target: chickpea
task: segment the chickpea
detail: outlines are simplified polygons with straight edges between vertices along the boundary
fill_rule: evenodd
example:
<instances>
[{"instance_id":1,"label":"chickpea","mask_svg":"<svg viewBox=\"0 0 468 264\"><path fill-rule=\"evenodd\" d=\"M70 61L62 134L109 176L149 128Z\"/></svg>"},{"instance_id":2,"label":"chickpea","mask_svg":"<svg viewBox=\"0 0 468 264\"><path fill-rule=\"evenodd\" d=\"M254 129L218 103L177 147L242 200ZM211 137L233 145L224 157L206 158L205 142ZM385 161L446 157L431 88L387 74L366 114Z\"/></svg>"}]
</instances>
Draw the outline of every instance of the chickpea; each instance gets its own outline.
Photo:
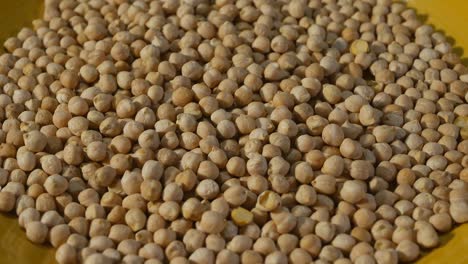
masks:
<instances>
[{"instance_id":1,"label":"chickpea","mask_svg":"<svg viewBox=\"0 0 468 264\"><path fill-rule=\"evenodd\" d=\"M231 211L231 217L236 224L240 226L245 226L250 224L253 220L253 214L249 211L241 207L238 208Z\"/></svg>"},{"instance_id":2,"label":"chickpea","mask_svg":"<svg viewBox=\"0 0 468 264\"><path fill-rule=\"evenodd\" d=\"M58 175L55 174L48 177L47 178L44 183L44 187L47 192L52 195L57 196L63 193L67 190L69 185L67 180L62 176Z\"/></svg>"},{"instance_id":3,"label":"chickpea","mask_svg":"<svg viewBox=\"0 0 468 264\"><path fill-rule=\"evenodd\" d=\"M70 228L65 224L61 224L55 226L50 229L50 235L49 233L50 239L50 243L56 248L57 248L65 243L69 236L71 232L70 233Z\"/></svg>"},{"instance_id":4,"label":"chickpea","mask_svg":"<svg viewBox=\"0 0 468 264\"><path fill-rule=\"evenodd\" d=\"M45 135L38 131L32 131L24 135L24 139L25 145L28 149L29 150L33 152L38 152L42 151L45 147L47 143L47 141Z\"/></svg>"},{"instance_id":5,"label":"chickpea","mask_svg":"<svg viewBox=\"0 0 468 264\"><path fill-rule=\"evenodd\" d=\"M316 201L316 193L315 189L311 186L307 185L300 185L298 189L295 196L296 201L303 205L312 206Z\"/></svg>"},{"instance_id":6,"label":"chickpea","mask_svg":"<svg viewBox=\"0 0 468 264\"><path fill-rule=\"evenodd\" d=\"M258 208L264 211L272 211L279 207L281 204L281 200L280 196L276 193L271 191L266 191L264 192L258 196L257 205Z\"/></svg>"},{"instance_id":7,"label":"chickpea","mask_svg":"<svg viewBox=\"0 0 468 264\"><path fill-rule=\"evenodd\" d=\"M332 176L324 174L322 175L318 175L312 182L313 187L318 191L316 192L327 194L331 194L335 192L336 188L336 179Z\"/></svg>"},{"instance_id":8,"label":"chickpea","mask_svg":"<svg viewBox=\"0 0 468 264\"><path fill-rule=\"evenodd\" d=\"M26 228L26 235L29 240L35 243L43 243L47 240L48 229L46 225L38 221L32 221L34 222L30 222L25 226Z\"/></svg>"},{"instance_id":9,"label":"chickpea","mask_svg":"<svg viewBox=\"0 0 468 264\"><path fill-rule=\"evenodd\" d=\"M189 258L189 261L195 263L205 263L203 262L210 263L214 263L215 259L215 255L214 255L213 251L206 248L199 248L192 253Z\"/></svg>"},{"instance_id":10,"label":"chickpea","mask_svg":"<svg viewBox=\"0 0 468 264\"><path fill-rule=\"evenodd\" d=\"M55 257L57 262L61 264L70 263L76 263L77 261L77 254L76 249L72 246L68 244L64 243L66 244L62 244L57 250Z\"/></svg>"},{"instance_id":11,"label":"chickpea","mask_svg":"<svg viewBox=\"0 0 468 264\"><path fill-rule=\"evenodd\" d=\"M208 211L204 213L203 214L200 220L200 227L202 231L210 234L215 234L221 232L223 228L224 230L225 224L224 220L221 215L221 214L218 213L213 211Z\"/></svg>"},{"instance_id":12,"label":"chickpea","mask_svg":"<svg viewBox=\"0 0 468 264\"><path fill-rule=\"evenodd\" d=\"M346 201L352 203L352 204L356 203L360 201L366 197L366 190L365 185L361 182L357 180L352 180L344 182L343 186L340 192L341 197Z\"/></svg>"},{"instance_id":13,"label":"chickpea","mask_svg":"<svg viewBox=\"0 0 468 264\"><path fill-rule=\"evenodd\" d=\"M228 172L235 176L239 177L244 176L245 172L245 162L243 159L236 157L232 157L234 158L229 159L226 165L226 168Z\"/></svg>"},{"instance_id":14,"label":"chickpea","mask_svg":"<svg viewBox=\"0 0 468 264\"><path fill-rule=\"evenodd\" d=\"M129 227L125 225L119 224L115 225L114 225L110 228L109 237L109 238L117 242L120 242L126 239L131 239L133 235L133 233Z\"/></svg>"},{"instance_id":15,"label":"chickpea","mask_svg":"<svg viewBox=\"0 0 468 264\"><path fill-rule=\"evenodd\" d=\"M247 191L244 187L237 185L233 185L235 186L230 187L226 190L224 192L223 196L228 203L232 206L236 207L242 205L247 199Z\"/></svg>"},{"instance_id":16,"label":"chickpea","mask_svg":"<svg viewBox=\"0 0 468 264\"><path fill-rule=\"evenodd\" d=\"M398 254L398 259L405 262L412 261L418 257L419 255L419 248L417 244L412 241L408 240L404 240L400 242L396 248L396 250Z\"/></svg>"}]
</instances>

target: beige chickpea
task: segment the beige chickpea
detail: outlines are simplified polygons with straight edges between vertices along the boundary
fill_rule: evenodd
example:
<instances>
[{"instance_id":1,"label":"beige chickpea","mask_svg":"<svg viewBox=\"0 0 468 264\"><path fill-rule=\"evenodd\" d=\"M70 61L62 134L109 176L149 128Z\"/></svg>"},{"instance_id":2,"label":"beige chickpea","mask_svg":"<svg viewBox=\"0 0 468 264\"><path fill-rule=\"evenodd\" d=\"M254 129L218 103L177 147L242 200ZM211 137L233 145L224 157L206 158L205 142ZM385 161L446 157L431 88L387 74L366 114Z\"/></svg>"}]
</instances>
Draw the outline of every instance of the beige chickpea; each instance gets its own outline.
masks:
<instances>
[{"instance_id":1,"label":"beige chickpea","mask_svg":"<svg viewBox=\"0 0 468 264\"><path fill-rule=\"evenodd\" d=\"M47 192L52 195L57 196L65 192L68 188L68 181L62 176L56 174L48 177L47 178L44 183L44 187Z\"/></svg>"},{"instance_id":2,"label":"beige chickpea","mask_svg":"<svg viewBox=\"0 0 468 264\"><path fill-rule=\"evenodd\" d=\"M176 239L176 234L174 231L167 229L164 228L157 230L154 234L153 238L154 242L162 247L166 247L169 244Z\"/></svg>"},{"instance_id":3,"label":"beige chickpea","mask_svg":"<svg viewBox=\"0 0 468 264\"><path fill-rule=\"evenodd\" d=\"M88 105L86 101L80 97L76 96L70 99L68 103L68 110L71 114L76 115L82 116L88 113Z\"/></svg>"},{"instance_id":4,"label":"beige chickpea","mask_svg":"<svg viewBox=\"0 0 468 264\"><path fill-rule=\"evenodd\" d=\"M80 136L82 132L87 130L89 125L89 120L81 116L75 116L77 117L72 117L68 122L68 127L73 134L79 136Z\"/></svg>"},{"instance_id":5,"label":"beige chickpea","mask_svg":"<svg viewBox=\"0 0 468 264\"><path fill-rule=\"evenodd\" d=\"M374 257L375 257L377 263L398 263L398 253L393 249L385 249L383 250L378 250L374 253Z\"/></svg>"},{"instance_id":6,"label":"beige chickpea","mask_svg":"<svg viewBox=\"0 0 468 264\"><path fill-rule=\"evenodd\" d=\"M81 235L85 235L88 233L89 229L89 224L87 220L83 217L78 217L73 219L68 223L68 224L73 232Z\"/></svg>"},{"instance_id":7,"label":"beige chickpea","mask_svg":"<svg viewBox=\"0 0 468 264\"><path fill-rule=\"evenodd\" d=\"M344 169L344 163L343 158L337 155L333 155L333 156L328 157L323 164L321 171L326 174L332 175L335 176L340 176Z\"/></svg>"},{"instance_id":8,"label":"beige chickpea","mask_svg":"<svg viewBox=\"0 0 468 264\"><path fill-rule=\"evenodd\" d=\"M93 188L89 188L81 191L78 195L78 200L80 204L84 206L88 206L95 203L99 203L99 195L96 190L92 189Z\"/></svg>"},{"instance_id":9,"label":"beige chickpea","mask_svg":"<svg viewBox=\"0 0 468 264\"><path fill-rule=\"evenodd\" d=\"M425 248L431 248L436 247L439 243L439 241L437 233L433 226L428 222L422 221L418 221L415 223L416 235L416 240L418 244Z\"/></svg>"},{"instance_id":10,"label":"beige chickpea","mask_svg":"<svg viewBox=\"0 0 468 264\"><path fill-rule=\"evenodd\" d=\"M320 238L315 235L311 234L310 234L301 238L300 243L300 248L304 249L305 250L312 256L318 256L319 252L320 253L322 246L322 244Z\"/></svg>"},{"instance_id":11,"label":"beige chickpea","mask_svg":"<svg viewBox=\"0 0 468 264\"><path fill-rule=\"evenodd\" d=\"M195 186L197 182L197 177L195 173L194 173L190 170L185 170L176 175L175 182L175 183L179 185L182 189L183 191L187 191L192 190Z\"/></svg>"},{"instance_id":12,"label":"beige chickpea","mask_svg":"<svg viewBox=\"0 0 468 264\"><path fill-rule=\"evenodd\" d=\"M3 192L7 192L11 193L16 197L20 196L24 194L25 194L25 189L24 185L20 182L17 182L11 181L4 186L2 190Z\"/></svg>"},{"instance_id":13,"label":"beige chickpea","mask_svg":"<svg viewBox=\"0 0 468 264\"><path fill-rule=\"evenodd\" d=\"M115 241L118 242L120 242L126 239L131 239L133 235L133 233L129 227L125 225L117 224L118 225L114 225L110 228L109 237L110 238Z\"/></svg>"},{"instance_id":14,"label":"beige chickpea","mask_svg":"<svg viewBox=\"0 0 468 264\"><path fill-rule=\"evenodd\" d=\"M81 249L85 248L88 244L88 239L85 237L81 235L74 233L72 233L68 238L66 243L76 248L77 249Z\"/></svg>"},{"instance_id":15,"label":"beige chickpea","mask_svg":"<svg viewBox=\"0 0 468 264\"><path fill-rule=\"evenodd\" d=\"M205 199L212 199L216 197L218 195L219 191L219 187L217 183L212 180L208 179L205 179L200 182L196 188L196 193L201 197Z\"/></svg>"},{"instance_id":16,"label":"beige chickpea","mask_svg":"<svg viewBox=\"0 0 468 264\"><path fill-rule=\"evenodd\" d=\"M251 248L253 243L252 239L244 235L235 235L231 240L226 246L227 249L233 252L238 253L242 253L242 252Z\"/></svg>"},{"instance_id":17,"label":"beige chickpea","mask_svg":"<svg viewBox=\"0 0 468 264\"><path fill-rule=\"evenodd\" d=\"M232 157L234 158L229 159L226 165L226 168L229 173L235 176L239 177L244 176L245 172L245 162L242 158L236 157Z\"/></svg>"},{"instance_id":18,"label":"beige chickpea","mask_svg":"<svg viewBox=\"0 0 468 264\"><path fill-rule=\"evenodd\" d=\"M4 191L0 192L0 211L4 212L8 212L13 210L15 206L15 202L16 202L15 196L13 193L2 190Z\"/></svg>"},{"instance_id":19,"label":"beige chickpea","mask_svg":"<svg viewBox=\"0 0 468 264\"><path fill-rule=\"evenodd\" d=\"M244 263L259 263L263 261L262 255L252 250L247 250L241 254L241 262Z\"/></svg>"},{"instance_id":20,"label":"beige chickpea","mask_svg":"<svg viewBox=\"0 0 468 264\"><path fill-rule=\"evenodd\" d=\"M419 252L420 250L417 244L412 241L408 240L404 240L398 244L396 248L398 255L399 260L406 262L412 261L416 259L419 255L420 254Z\"/></svg>"},{"instance_id":21,"label":"beige chickpea","mask_svg":"<svg viewBox=\"0 0 468 264\"><path fill-rule=\"evenodd\" d=\"M217 234L210 234L206 236L205 243L207 248L216 252L218 252L225 248L226 242L222 236Z\"/></svg>"},{"instance_id":22,"label":"beige chickpea","mask_svg":"<svg viewBox=\"0 0 468 264\"><path fill-rule=\"evenodd\" d=\"M82 148L76 145L72 144L67 144L69 145L66 145L63 151L63 158L65 162L71 165L76 165L80 164L83 160L84 159L83 150Z\"/></svg>"},{"instance_id":23,"label":"beige chickpea","mask_svg":"<svg viewBox=\"0 0 468 264\"><path fill-rule=\"evenodd\" d=\"M449 214L447 213L440 213L432 215L429 219L429 221L437 231L441 232L445 232L451 229L452 225L452 219L451 219Z\"/></svg>"},{"instance_id":24,"label":"beige chickpea","mask_svg":"<svg viewBox=\"0 0 468 264\"><path fill-rule=\"evenodd\" d=\"M167 183L164 189L163 194L162 196L164 201L172 201L179 202L182 200L183 196L183 192L179 185L178 185L174 183L169 183L168 185Z\"/></svg>"},{"instance_id":25,"label":"beige chickpea","mask_svg":"<svg viewBox=\"0 0 468 264\"><path fill-rule=\"evenodd\" d=\"M200 225L198 226L202 229L201 230L207 233L213 234L221 232L222 230L225 226L225 222L224 220L219 213L212 211L208 211L204 213L203 214L200 220Z\"/></svg>"},{"instance_id":26,"label":"beige chickpea","mask_svg":"<svg viewBox=\"0 0 468 264\"><path fill-rule=\"evenodd\" d=\"M172 100L175 105L180 106L184 106L191 102L194 95L193 96L193 91L190 90L190 89L183 87L179 87L173 92L172 96Z\"/></svg>"},{"instance_id":27,"label":"beige chickpea","mask_svg":"<svg viewBox=\"0 0 468 264\"><path fill-rule=\"evenodd\" d=\"M25 226L26 228L26 235L29 240L35 243L42 243L46 241L48 232L48 229L46 225L38 221L32 221L34 222L30 222Z\"/></svg>"},{"instance_id":28,"label":"beige chickpea","mask_svg":"<svg viewBox=\"0 0 468 264\"><path fill-rule=\"evenodd\" d=\"M58 263L63 264L70 264L77 263L77 254L76 249L72 246L68 244L64 243L66 244L63 244L59 247L58 248L55 254L55 258Z\"/></svg>"},{"instance_id":29,"label":"beige chickpea","mask_svg":"<svg viewBox=\"0 0 468 264\"><path fill-rule=\"evenodd\" d=\"M50 242L55 248L57 248L65 243L68 238L70 234L70 228L65 224L61 224L53 227L50 230L49 236Z\"/></svg>"},{"instance_id":30,"label":"beige chickpea","mask_svg":"<svg viewBox=\"0 0 468 264\"><path fill-rule=\"evenodd\" d=\"M148 180L143 180L140 185L140 190L141 194L144 199L149 201L153 201L157 200L161 196L162 188L161 183L158 181L151 179L146 179Z\"/></svg>"},{"instance_id":31,"label":"beige chickpea","mask_svg":"<svg viewBox=\"0 0 468 264\"><path fill-rule=\"evenodd\" d=\"M135 232L142 229L145 226L146 222L146 215L139 209L134 208L127 211L125 215L125 221L128 226Z\"/></svg>"},{"instance_id":32,"label":"beige chickpea","mask_svg":"<svg viewBox=\"0 0 468 264\"><path fill-rule=\"evenodd\" d=\"M315 178L312 182L313 187L315 188L317 192L325 194L331 194L335 192L336 188L336 178L330 175L323 174L315 177Z\"/></svg>"},{"instance_id":33,"label":"beige chickpea","mask_svg":"<svg viewBox=\"0 0 468 264\"><path fill-rule=\"evenodd\" d=\"M38 131L32 131L24 135L24 142L27 149L33 152L38 152L42 151L45 147L47 143L46 137L45 135Z\"/></svg>"},{"instance_id":34,"label":"beige chickpea","mask_svg":"<svg viewBox=\"0 0 468 264\"><path fill-rule=\"evenodd\" d=\"M159 214L166 220L170 221L174 221L176 219L180 212L180 207L178 203L173 201L169 201L162 203L158 209Z\"/></svg>"},{"instance_id":35,"label":"beige chickpea","mask_svg":"<svg viewBox=\"0 0 468 264\"><path fill-rule=\"evenodd\" d=\"M98 204L92 204L86 208L85 214L85 218L89 220L91 220L105 218L105 210L103 206Z\"/></svg>"},{"instance_id":36,"label":"beige chickpea","mask_svg":"<svg viewBox=\"0 0 468 264\"><path fill-rule=\"evenodd\" d=\"M365 180L374 175L374 169L372 165L369 161L361 160L356 160L351 162L350 169L350 176L354 178L355 179L361 180Z\"/></svg>"},{"instance_id":37,"label":"beige chickpea","mask_svg":"<svg viewBox=\"0 0 468 264\"><path fill-rule=\"evenodd\" d=\"M215 261L215 256L212 250L210 250L206 248L200 248L196 250L189 256L189 261L195 263L199 264L200 263L214 263Z\"/></svg>"},{"instance_id":38,"label":"beige chickpea","mask_svg":"<svg viewBox=\"0 0 468 264\"><path fill-rule=\"evenodd\" d=\"M214 162L210 161L201 161L198 167L197 174L199 178L204 179L214 179L218 178L219 174L219 169Z\"/></svg>"},{"instance_id":39,"label":"beige chickpea","mask_svg":"<svg viewBox=\"0 0 468 264\"><path fill-rule=\"evenodd\" d=\"M352 139L346 138L346 140L345 138L340 146L340 152L343 156L343 157L351 159L358 159L363 156L362 155L362 148L360 144Z\"/></svg>"},{"instance_id":40,"label":"beige chickpea","mask_svg":"<svg viewBox=\"0 0 468 264\"><path fill-rule=\"evenodd\" d=\"M357 226L365 228L369 228L375 222L376 218L375 214L371 211L369 209L361 208L354 213L353 218L353 219Z\"/></svg>"},{"instance_id":41,"label":"beige chickpea","mask_svg":"<svg viewBox=\"0 0 468 264\"><path fill-rule=\"evenodd\" d=\"M26 224L30 222L36 221L40 221L40 213L34 208L26 208L26 209L22 211L19 215L18 221L20 226L24 228L25 228Z\"/></svg>"},{"instance_id":42,"label":"beige chickpea","mask_svg":"<svg viewBox=\"0 0 468 264\"><path fill-rule=\"evenodd\" d=\"M107 145L102 142L96 141L89 143L86 149L86 153L89 159L93 160L94 161L101 161L105 159L107 155Z\"/></svg>"},{"instance_id":43,"label":"beige chickpea","mask_svg":"<svg viewBox=\"0 0 468 264\"><path fill-rule=\"evenodd\" d=\"M458 201L454 200L456 201L451 202L450 207L450 216L451 214L453 220L458 223L461 223L465 221L468 215L467 213L468 211L468 203L465 201Z\"/></svg>"},{"instance_id":44,"label":"beige chickpea","mask_svg":"<svg viewBox=\"0 0 468 264\"><path fill-rule=\"evenodd\" d=\"M183 242L185 245L186 249L190 252L192 252L199 248L203 246L206 235L202 232L198 230L194 229L189 229L186 233L183 238Z\"/></svg>"},{"instance_id":45,"label":"beige chickpea","mask_svg":"<svg viewBox=\"0 0 468 264\"><path fill-rule=\"evenodd\" d=\"M114 246L114 244L112 240L107 237L103 236L97 236L92 238L91 238L89 242L89 246L92 250L93 249L100 251L103 251L109 248L115 247Z\"/></svg>"},{"instance_id":46,"label":"beige chickpea","mask_svg":"<svg viewBox=\"0 0 468 264\"><path fill-rule=\"evenodd\" d=\"M94 173L94 179L98 185L105 187L109 187L113 182L116 176L116 170L109 166L104 166L102 167L97 169Z\"/></svg>"},{"instance_id":47,"label":"beige chickpea","mask_svg":"<svg viewBox=\"0 0 468 264\"><path fill-rule=\"evenodd\" d=\"M225 201L224 197L220 197L218 198L213 200L210 205L209 208L207 205L203 206L199 202L194 200L190 202L191 207L192 207L196 206L195 211L193 215L198 219L204 211L210 209L213 211L220 213L223 217L227 217L228 216L230 207L226 200Z\"/></svg>"},{"instance_id":48,"label":"beige chickpea","mask_svg":"<svg viewBox=\"0 0 468 264\"><path fill-rule=\"evenodd\" d=\"M297 202L304 205L311 206L316 202L316 193L315 189L311 186L307 185L301 185L296 192L295 198Z\"/></svg>"},{"instance_id":49,"label":"beige chickpea","mask_svg":"<svg viewBox=\"0 0 468 264\"><path fill-rule=\"evenodd\" d=\"M72 203L67 204L65 208L64 209L64 215L66 220L68 221L76 217L84 216L85 214L85 210L84 206L80 205L81 204L74 202L70 202Z\"/></svg>"},{"instance_id":50,"label":"beige chickpea","mask_svg":"<svg viewBox=\"0 0 468 264\"><path fill-rule=\"evenodd\" d=\"M340 192L341 197L346 201L354 204L365 198L366 193L366 189L364 184L361 182L357 180L352 180L344 182L343 186Z\"/></svg>"},{"instance_id":51,"label":"beige chickpea","mask_svg":"<svg viewBox=\"0 0 468 264\"><path fill-rule=\"evenodd\" d=\"M35 155L31 152L27 151L17 152L17 161L19 168L23 170L24 171L29 171L33 170L36 164L36 159Z\"/></svg>"},{"instance_id":52,"label":"beige chickpea","mask_svg":"<svg viewBox=\"0 0 468 264\"><path fill-rule=\"evenodd\" d=\"M272 211L279 207L281 204L281 198L277 193L270 191L267 190L262 193L258 196L257 205L258 208L264 211Z\"/></svg>"},{"instance_id":53,"label":"beige chickpea","mask_svg":"<svg viewBox=\"0 0 468 264\"><path fill-rule=\"evenodd\" d=\"M135 171L129 172L131 171L125 171L123 176L122 177L120 182L122 190L128 195L134 194L139 192L138 191L142 188L140 188L141 184L143 181L141 174Z\"/></svg>"},{"instance_id":54,"label":"beige chickpea","mask_svg":"<svg viewBox=\"0 0 468 264\"><path fill-rule=\"evenodd\" d=\"M224 191L223 196L228 203L233 207L237 207L243 204L247 199L247 191L244 187L237 185L235 185L228 188L228 189Z\"/></svg>"}]
</instances>

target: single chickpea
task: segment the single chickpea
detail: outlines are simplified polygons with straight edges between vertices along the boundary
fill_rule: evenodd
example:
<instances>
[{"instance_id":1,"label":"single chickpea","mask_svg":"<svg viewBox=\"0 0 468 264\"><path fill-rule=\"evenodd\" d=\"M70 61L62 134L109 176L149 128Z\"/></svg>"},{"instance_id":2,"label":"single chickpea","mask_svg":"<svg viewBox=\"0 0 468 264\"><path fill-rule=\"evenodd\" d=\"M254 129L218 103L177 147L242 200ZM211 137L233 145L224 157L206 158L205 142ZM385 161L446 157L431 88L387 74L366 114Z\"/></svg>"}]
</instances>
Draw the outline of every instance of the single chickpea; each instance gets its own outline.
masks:
<instances>
[{"instance_id":1,"label":"single chickpea","mask_svg":"<svg viewBox=\"0 0 468 264\"><path fill-rule=\"evenodd\" d=\"M77 261L77 253L76 249L72 246L68 244L65 243L58 247L58 248L55 254L55 258L57 262L61 264L72 263L76 263Z\"/></svg>"},{"instance_id":2,"label":"single chickpea","mask_svg":"<svg viewBox=\"0 0 468 264\"><path fill-rule=\"evenodd\" d=\"M257 205L258 208L264 211L272 211L279 207L281 204L281 200L280 196L276 193L271 191L265 191L258 196Z\"/></svg>"},{"instance_id":3,"label":"single chickpea","mask_svg":"<svg viewBox=\"0 0 468 264\"><path fill-rule=\"evenodd\" d=\"M196 193L201 197L205 199L211 199L215 198L218 195L219 191L219 187L217 183L210 179L205 179L200 182L196 188Z\"/></svg>"},{"instance_id":4,"label":"single chickpea","mask_svg":"<svg viewBox=\"0 0 468 264\"><path fill-rule=\"evenodd\" d=\"M202 231L211 234L215 234L220 232L224 229L225 225L225 221L222 216L218 213L213 211L206 211L201 217L199 226Z\"/></svg>"},{"instance_id":5,"label":"single chickpea","mask_svg":"<svg viewBox=\"0 0 468 264\"><path fill-rule=\"evenodd\" d=\"M43 243L47 240L48 229L46 225L38 221L32 221L34 222L30 222L25 226L26 228L26 235L29 240L33 242L38 244Z\"/></svg>"},{"instance_id":6,"label":"single chickpea","mask_svg":"<svg viewBox=\"0 0 468 264\"><path fill-rule=\"evenodd\" d=\"M42 151L45 147L47 143L47 139L45 135L39 131L32 131L24 135L24 143L27 149L33 152L38 152Z\"/></svg>"},{"instance_id":7,"label":"single chickpea","mask_svg":"<svg viewBox=\"0 0 468 264\"><path fill-rule=\"evenodd\" d=\"M336 178L332 176L324 174L320 175L318 175L312 182L313 187L315 188L317 192L325 194L333 194L336 190Z\"/></svg>"},{"instance_id":8,"label":"single chickpea","mask_svg":"<svg viewBox=\"0 0 468 264\"><path fill-rule=\"evenodd\" d=\"M420 250L417 244L412 241L408 240L403 240L397 245L396 250L398 254L398 259L402 261L407 262L415 260L419 255L420 254Z\"/></svg>"},{"instance_id":9,"label":"single chickpea","mask_svg":"<svg viewBox=\"0 0 468 264\"><path fill-rule=\"evenodd\" d=\"M0 211L4 212L8 212L13 210L15 206L15 201L16 203L15 195L12 193L4 190L0 192Z\"/></svg>"},{"instance_id":10,"label":"single chickpea","mask_svg":"<svg viewBox=\"0 0 468 264\"><path fill-rule=\"evenodd\" d=\"M316 201L316 193L315 189L311 186L307 185L301 185L296 192L295 198L298 203L308 206L312 206Z\"/></svg>"},{"instance_id":11,"label":"single chickpea","mask_svg":"<svg viewBox=\"0 0 468 264\"><path fill-rule=\"evenodd\" d=\"M57 196L63 193L68 189L69 185L67 180L62 176L56 174L48 177L47 178L44 183L44 187L46 191L50 194L54 196Z\"/></svg>"},{"instance_id":12,"label":"single chickpea","mask_svg":"<svg viewBox=\"0 0 468 264\"><path fill-rule=\"evenodd\" d=\"M357 180L348 180L350 181L345 181L341 190L340 193L341 196L344 200L353 204L358 202L366 197L366 190L365 185L361 182Z\"/></svg>"}]
</instances>

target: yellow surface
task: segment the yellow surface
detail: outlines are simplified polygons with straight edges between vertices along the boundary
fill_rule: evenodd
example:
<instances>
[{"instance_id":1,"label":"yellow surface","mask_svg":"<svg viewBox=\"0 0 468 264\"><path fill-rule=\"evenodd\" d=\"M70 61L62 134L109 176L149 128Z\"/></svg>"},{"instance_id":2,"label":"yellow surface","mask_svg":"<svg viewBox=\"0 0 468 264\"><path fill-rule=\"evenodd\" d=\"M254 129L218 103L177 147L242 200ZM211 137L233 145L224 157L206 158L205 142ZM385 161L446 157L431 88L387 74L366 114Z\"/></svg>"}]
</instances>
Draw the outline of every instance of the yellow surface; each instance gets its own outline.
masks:
<instances>
[{"instance_id":1,"label":"yellow surface","mask_svg":"<svg viewBox=\"0 0 468 264\"><path fill-rule=\"evenodd\" d=\"M32 263L37 264L46 264L55 263L54 252L48 247L34 244L28 241L23 230L19 227L17 218L12 215L4 215L0 214L0 264L28 264ZM30 26L32 20L41 16L43 0L0 0L0 42L3 50L3 41L10 36L14 36L23 26Z\"/></svg>"},{"instance_id":2,"label":"yellow surface","mask_svg":"<svg viewBox=\"0 0 468 264\"><path fill-rule=\"evenodd\" d=\"M468 1L464 0L408 0L409 6L415 8L423 21L434 26L436 30L444 33L447 37L449 41L454 47L457 54L462 55L464 54L464 64L468 65L467 53L468 45L468 24L467 20L468 8Z\"/></svg>"},{"instance_id":3,"label":"yellow surface","mask_svg":"<svg viewBox=\"0 0 468 264\"><path fill-rule=\"evenodd\" d=\"M41 16L41 12L43 4L43 0L0 0L0 42L3 49L3 41L10 36L14 36L21 28L26 26L30 26L32 20Z\"/></svg>"},{"instance_id":4,"label":"yellow surface","mask_svg":"<svg viewBox=\"0 0 468 264\"><path fill-rule=\"evenodd\" d=\"M422 19L427 19L427 22L435 26L436 29L444 32L451 40L459 54L463 54L463 48L468 50L468 22L466 22L468 11L468 1L462 0L408 0L409 5L416 8ZM27 241L23 230L18 226L16 217L0 215L0 264L26 264L33 263L37 264L54 263L53 251L46 247L35 245ZM42 1L38 0L0 0L0 40L3 41L7 37L15 34L21 27L29 24L34 18L39 16ZM439 249L434 250L418 261L418 264L439 264L443 263L458 264L463 264L468 263L468 224L459 227L442 238L442 245Z\"/></svg>"},{"instance_id":5,"label":"yellow surface","mask_svg":"<svg viewBox=\"0 0 468 264\"><path fill-rule=\"evenodd\" d=\"M16 217L0 214L0 264L50 264L55 263L55 257L54 252L50 247L34 244L27 240L24 230L20 228Z\"/></svg>"},{"instance_id":6,"label":"yellow surface","mask_svg":"<svg viewBox=\"0 0 468 264\"><path fill-rule=\"evenodd\" d=\"M464 57L463 61L466 66L468 63L467 57L468 43L468 25L467 21L468 7L468 1L464 0L408 0L408 5L416 9L422 20L434 26L436 30L444 33L458 54ZM452 264L464 264L468 263L468 223L457 228L453 231L443 236L442 241L442 246L439 248L430 252L417 262L419 264L441 264L445 263Z\"/></svg>"}]
</instances>

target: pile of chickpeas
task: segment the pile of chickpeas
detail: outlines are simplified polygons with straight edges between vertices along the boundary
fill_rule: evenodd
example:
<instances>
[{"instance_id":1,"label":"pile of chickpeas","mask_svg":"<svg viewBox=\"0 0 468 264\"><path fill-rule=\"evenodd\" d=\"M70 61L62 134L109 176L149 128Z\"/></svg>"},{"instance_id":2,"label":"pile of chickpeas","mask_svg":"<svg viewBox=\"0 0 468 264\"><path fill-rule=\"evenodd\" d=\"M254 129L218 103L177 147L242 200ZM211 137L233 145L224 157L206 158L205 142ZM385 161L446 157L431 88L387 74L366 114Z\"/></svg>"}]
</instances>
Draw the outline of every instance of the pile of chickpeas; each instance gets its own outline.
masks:
<instances>
[{"instance_id":1,"label":"pile of chickpeas","mask_svg":"<svg viewBox=\"0 0 468 264\"><path fill-rule=\"evenodd\" d=\"M240 263L391 264L411 262L417 259L422 251L438 247L440 235L468 220L468 71L443 35L418 21L415 11L390 0L46 0L43 19L34 20L32 29L26 28L4 42L5 53L0 56L0 212L14 212L28 239L35 243L47 243L57 248L56 259L59 264L104 264L111 263L154 264L233 264Z\"/></svg>"}]
</instances>

